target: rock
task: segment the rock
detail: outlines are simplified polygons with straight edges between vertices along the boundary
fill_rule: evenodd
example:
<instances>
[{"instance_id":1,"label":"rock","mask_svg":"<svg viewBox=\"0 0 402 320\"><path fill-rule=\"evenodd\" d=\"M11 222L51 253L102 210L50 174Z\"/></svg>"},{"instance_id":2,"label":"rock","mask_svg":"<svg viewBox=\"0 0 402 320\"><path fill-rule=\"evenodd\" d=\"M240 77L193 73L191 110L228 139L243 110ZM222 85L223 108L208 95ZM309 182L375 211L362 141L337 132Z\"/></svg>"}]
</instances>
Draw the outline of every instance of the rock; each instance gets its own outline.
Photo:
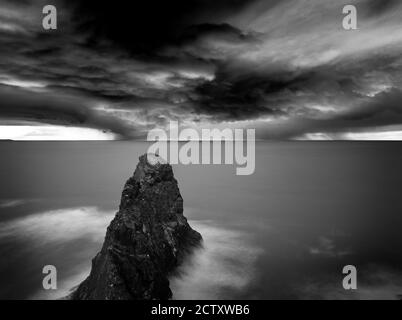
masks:
<instances>
[{"instance_id":1,"label":"rock","mask_svg":"<svg viewBox=\"0 0 402 320\"><path fill-rule=\"evenodd\" d=\"M183 260L186 254L190 252L193 247L201 244L202 236L191 228L183 214L183 201L171 166L155 155L151 155L148 162L147 155L142 155L133 176L126 183L123 191L119 210L108 228L103 246L101 250L92 261L91 273L72 295L72 299L84 300L91 299L101 300L142 299L168 299L173 296L169 286L168 276Z\"/></svg>"}]
</instances>

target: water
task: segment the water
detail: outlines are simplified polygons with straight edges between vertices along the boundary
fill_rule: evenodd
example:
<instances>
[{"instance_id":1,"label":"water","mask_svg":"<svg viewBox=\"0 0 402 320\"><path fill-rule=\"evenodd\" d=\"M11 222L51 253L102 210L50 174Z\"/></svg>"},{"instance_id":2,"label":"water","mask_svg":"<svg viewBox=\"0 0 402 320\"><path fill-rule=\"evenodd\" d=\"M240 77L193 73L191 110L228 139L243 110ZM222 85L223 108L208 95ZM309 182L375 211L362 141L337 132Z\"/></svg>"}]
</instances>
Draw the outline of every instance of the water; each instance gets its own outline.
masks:
<instances>
[{"instance_id":1,"label":"water","mask_svg":"<svg viewBox=\"0 0 402 320\"><path fill-rule=\"evenodd\" d=\"M320 142L258 142L256 148L256 173L251 176L235 176L235 166L225 165L173 166L184 199L185 213L193 227L204 236L204 248L194 252L171 280L171 285L175 299L378 299L398 298L402 291L402 198L400 194L402 183L402 143ZM123 185L135 169L139 156L147 151L148 143L134 142L0 142L0 299L54 299L62 297L83 280L89 272L91 260L101 247L107 226L117 210ZM358 268L358 291L345 291L342 286L342 267L350 263ZM42 289L42 267L49 264L58 267L58 291L46 291Z\"/></svg>"}]
</instances>

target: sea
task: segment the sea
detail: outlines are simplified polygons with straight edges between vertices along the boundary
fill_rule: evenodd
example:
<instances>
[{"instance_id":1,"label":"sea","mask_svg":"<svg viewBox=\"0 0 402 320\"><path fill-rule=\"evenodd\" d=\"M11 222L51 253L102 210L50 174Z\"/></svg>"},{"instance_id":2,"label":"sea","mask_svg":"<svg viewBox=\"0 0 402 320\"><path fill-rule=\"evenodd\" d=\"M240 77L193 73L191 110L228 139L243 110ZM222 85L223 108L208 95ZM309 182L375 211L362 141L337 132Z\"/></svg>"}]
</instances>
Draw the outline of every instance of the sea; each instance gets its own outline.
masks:
<instances>
[{"instance_id":1,"label":"sea","mask_svg":"<svg viewBox=\"0 0 402 320\"><path fill-rule=\"evenodd\" d=\"M184 213L192 227L203 235L203 246L195 250L169 279L174 299L402 299L402 142L280 142L258 141L255 147L255 173L247 176L236 175L236 165L172 165L184 202ZM148 142L116 141L78 142L24 142L2 141L0 145L0 299L60 299L68 295L89 273L92 259L101 248L108 225L117 211L124 183L134 172L140 155L146 153L149 146ZM45 276L42 269L47 265L55 266L57 271L57 290L45 290L42 283ZM346 290L344 286L344 266L356 267L357 289Z\"/></svg>"}]
</instances>

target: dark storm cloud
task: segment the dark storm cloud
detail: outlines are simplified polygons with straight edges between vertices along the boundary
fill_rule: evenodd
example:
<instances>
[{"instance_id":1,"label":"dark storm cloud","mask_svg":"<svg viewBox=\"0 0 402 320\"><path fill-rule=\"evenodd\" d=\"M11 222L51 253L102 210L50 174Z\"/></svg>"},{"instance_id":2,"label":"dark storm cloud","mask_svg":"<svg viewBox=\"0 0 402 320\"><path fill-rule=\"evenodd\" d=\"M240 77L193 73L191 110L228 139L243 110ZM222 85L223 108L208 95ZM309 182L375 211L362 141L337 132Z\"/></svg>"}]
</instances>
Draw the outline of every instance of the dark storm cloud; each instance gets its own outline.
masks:
<instances>
[{"instance_id":1,"label":"dark storm cloud","mask_svg":"<svg viewBox=\"0 0 402 320\"><path fill-rule=\"evenodd\" d=\"M376 16L380 15L386 12L387 11L391 10L395 7L396 7L399 1L397 0L372 0L368 1L367 6L369 14Z\"/></svg>"},{"instance_id":2,"label":"dark storm cloud","mask_svg":"<svg viewBox=\"0 0 402 320\"><path fill-rule=\"evenodd\" d=\"M18 121L30 121L34 120L38 122L57 125L68 125L80 127L81 126L109 131L117 134L121 137L135 137L135 131L121 120L94 112L90 106L91 101L85 101L82 97L78 97L48 94L39 92L27 92L17 89L10 90L7 86L0 85L0 94L2 98L2 109L1 107L2 118L11 121L18 119Z\"/></svg>"},{"instance_id":3,"label":"dark storm cloud","mask_svg":"<svg viewBox=\"0 0 402 320\"><path fill-rule=\"evenodd\" d=\"M346 138L345 134L364 132L381 132L381 128L398 128L402 121L402 107L400 103L402 96L402 91L396 89L389 92L380 94L368 102L363 104L354 111L322 119L318 119L313 117L307 117L304 115L296 115L290 120L286 121L287 125L280 123L261 129L263 135L273 139L287 139L295 137L299 137L304 139L325 137L323 138L337 140Z\"/></svg>"},{"instance_id":4,"label":"dark storm cloud","mask_svg":"<svg viewBox=\"0 0 402 320\"><path fill-rule=\"evenodd\" d=\"M212 81L201 85L196 88L198 95L198 100L194 101L198 112L210 114L219 117L218 120L234 120L257 119L261 116L268 115L279 115L284 114L280 108L276 109L274 105L270 106L264 101L265 95L276 93L286 88L286 82L283 82L265 77L260 78L258 75L250 76L246 78L229 81L224 76L220 79L219 77Z\"/></svg>"},{"instance_id":5,"label":"dark storm cloud","mask_svg":"<svg viewBox=\"0 0 402 320\"><path fill-rule=\"evenodd\" d=\"M277 1L244 1L236 0L214 1L189 0L146 2L104 1L54 1L59 13L59 29L48 33L41 28L42 8L46 2L41 0L13 1L0 0L0 119L3 124L23 121L87 127L114 132L125 138L144 137L150 128L167 125L170 120L178 120L184 125L200 127L214 123L241 124L256 128L258 138L293 138L315 133L339 133L363 129L376 130L382 126L402 124L398 102L402 79L402 42L401 29L402 4L397 1L358 0L345 2L356 4L361 13L358 32L342 30L342 4L327 0L306 2L293 0Z\"/></svg>"},{"instance_id":6,"label":"dark storm cloud","mask_svg":"<svg viewBox=\"0 0 402 320\"><path fill-rule=\"evenodd\" d=\"M162 1L127 1L119 0L111 2L105 1L89 0L85 1L75 1L75 16L82 30L91 30L91 43L102 41L106 38L114 44L130 49L132 53L148 55L155 55L160 48L180 40L188 27L199 28L194 25L206 23L238 11L251 2L250 0L184 0Z\"/></svg>"}]
</instances>

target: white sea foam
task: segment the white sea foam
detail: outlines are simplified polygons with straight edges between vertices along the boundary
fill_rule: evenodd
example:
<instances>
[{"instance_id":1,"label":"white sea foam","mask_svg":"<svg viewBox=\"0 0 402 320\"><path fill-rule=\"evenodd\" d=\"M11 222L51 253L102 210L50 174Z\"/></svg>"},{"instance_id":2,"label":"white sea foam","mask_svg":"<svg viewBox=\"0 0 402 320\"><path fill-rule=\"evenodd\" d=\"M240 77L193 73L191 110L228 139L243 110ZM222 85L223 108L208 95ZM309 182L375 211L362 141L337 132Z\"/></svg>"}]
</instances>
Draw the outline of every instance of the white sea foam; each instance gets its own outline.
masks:
<instances>
[{"instance_id":1,"label":"white sea foam","mask_svg":"<svg viewBox=\"0 0 402 320\"><path fill-rule=\"evenodd\" d=\"M24 249L19 254L36 255L35 265L28 266L24 276L34 277L41 276L33 272L41 272L42 263L53 265L57 266L57 290L43 290L40 280L37 285L37 289L28 299L59 299L68 295L73 287L77 286L89 273L92 259L102 243L108 225L113 216L113 212L101 210L95 207L78 207L47 211L0 223L0 241L25 242ZM80 244L77 251L77 244Z\"/></svg>"},{"instance_id":2,"label":"white sea foam","mask_svg":"<svg viewBox=\"0 0 402 320\"><path fill-rule=\"evenodd\" d=\"M20 206L28 202L27 200L21 199L9 199L7 200L0 200L0 208L11 208L15 207Z\"/></svg>"},{"instance_id":3,"label":"white sea foam","mask_svg":"<svg viewBox=\"0 0 402 320\"><path fill-rule=\"evenodd\" d=\"M51 264L61 265L65 267L63 272L58 272L58 289L46 291L42 289L39 282L38 289L28 298L33 299L59 299L68 295L90 272L91 259L96 253L103 241L107 226L113 217L113 212L103 211L95 207L81 207L48 211L9 221L0 224L0 240L16 240L29 243L29 250L40 254L38 258ZM254 272L254 263L262 250L251 244L246 234L243 232L215 226L211 221L189 221L193 228L202 234L204 241L204 247L195 251L179 269L179 274L171 279L171 287L174 294L174 299L214 299L227 298L222 292L234 292L244 289L252 280ZM78 243L82 240L82 244L77 251L65 246L69 243Z\"/></svg>"},{"instance_id":4,"label":"white sea foam","mask_svg":"<svg viewBox=\"0 0 402 320\"><path fill-rule=\"evenodd\" d=\"M254 264L258 256L262 253L262 249L259 248L250 243L246 234L240 231L227 229L215 226L210 221L189 221L191 226L202 234L204 242L203 248L197 249L191 257L189 257L179 269L179 274L171 278L171 288L173 292L173 299L181 300L182 299L225 299L231 297L225 296L224 291L233 293L244 289L251 281L255 273Z\"/></svg>"},{"instance_id":5,"label":"white sea foam","mask_svg":"<svg viewBox=\"0 0 402 320\"><path fill-rule=\"evenodd\" d=\"M402 273L398 270L393 270L386 266L373 265L369 266L366 266L358 278L358 290L344 290L339 279L327 278L322 279L319 281L310 281L301 285L299 289L299 298L304 299L344 300L400 300L402 297Z\"/></svg>"},{"instance_id":6,"label":"white sea foam","mask_svg":"<svg viewBox=\"0 0 402 320\"><path fill-rule=\"evenodd\" d=\"M0 239L10 237L16 237L24 239L33 239L40 242L55 242L53 241L63 242L83 237L91 237L95 242L104 236L106 228L112 217L112 213L100 210L95 207L79 207L77 208L71 208L48 211L31 215L25 217L7 221L0 224Z\"/></svg>"}]
</instances>

